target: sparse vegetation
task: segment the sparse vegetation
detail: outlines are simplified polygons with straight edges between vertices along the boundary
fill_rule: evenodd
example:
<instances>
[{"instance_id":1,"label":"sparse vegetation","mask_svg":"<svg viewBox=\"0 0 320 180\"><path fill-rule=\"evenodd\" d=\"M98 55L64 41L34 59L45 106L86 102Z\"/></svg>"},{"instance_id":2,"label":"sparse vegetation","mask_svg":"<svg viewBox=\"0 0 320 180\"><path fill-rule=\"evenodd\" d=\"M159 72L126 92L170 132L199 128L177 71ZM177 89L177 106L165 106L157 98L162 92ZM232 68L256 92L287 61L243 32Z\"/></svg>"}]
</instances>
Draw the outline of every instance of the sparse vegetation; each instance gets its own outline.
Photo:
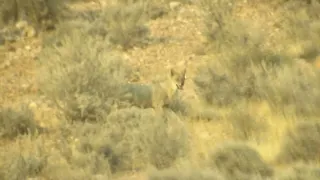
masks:
<instances>
[{"instance_id":1,"label":"sparse vegetation","mask_svg":"<svg viewBox=\"0 0 320 180\"><path fill-rule=\"evenodd\" d=\"M187 134L185 127L181 123L179 117L169 112L158 115L151 109L141 109L134 107L115 111L108 115L103 123L96 125L91 124L77 125L77 129L74 133L80 140L78 146L79 152L88 153L96 152L108 160L112 172L135 170L143 168L150 163L158 168L165 168L169 167L179 158L184 156L188 149Z\"/></svg>"},{"instance_id":2,"label":"sparse vegetation","mask_svg":"<svg viewBox=\"0 0 320 180\"><path fill-rule=\"evenodd\" d=\"M266 130L267 126L266 124L261 117L255 116L251 114L246 110L245 111L246 106L244 104L243 106L239 105L236 107L234 107L234 109L232 113L230 113L228 118L233 128L234 135L234 139L245 140L247 140L256 136L259 140L259 136Z\"/></svg>"},{"instance_id":3,"label":"sparse vegetation","mask_svg":"<svg viewBox=\"0 0 320 180\"><path fill-rule=\"evenodd\" d=\"M308 1L284 0L275 1L193 0L120 0L82 0L54 1L48 0L0 1L0 179L6 180L35 179L84 179L88 180L107 179L136 179L165 180L220 180L229 179L240 180L277 179L282 180L319 179L319 126L320 88L319 78L320 58L319 0ZM178 70L183 66L183 74ZM31 102L27 107L23 102Z\"/></svg>"},{"instance_id":4,"label":"sparse vegetation","mask_svg":"<svg viewBox=\"0 0 320 180\"><path fill-rule=\"evenodd\" d=\"M136 45L146 44L148 40L149 33L149 29L145 24L146 18L146 14L145 5L142 3L136 2L138 3L128 3L116 5L104 9L102 17L106 27L107 27L108 37L111 42L116 45L120 45L124 49L126 50Z\"/></svg>"},{"instance_id":5,"label":"sparse vegetation","mask_svg":"<svg viewBox=\"0 0 320 180\"><path fill-rule=\"evenodd\" d=\"M319 167L307 165L294 165L294 166L289 168L289 169L282 172L277 176L277 179L282 180L298 180L302 179L315 180L319 178L320 176L320 171Z\"/></svg>"},{"instance_id":6,"label":"sparse vegetation","mask_svg":"<svg viewBox=\"0 0 320 180\"><path fill-rule=\"evenodd\" d=\"M201 4L205 10L206 28L205 34L207 39L207 43L210 51L217 55L213 56L218 60L211 60L212 56L209 57L208 62L205 66L199 68L198 72L194 79L196 85L199 93L207 103L220 106L230 105L239 100L246 99L255 100L261 98L261 91L264 85L268 83L264 80L280 67L288 63L288 58L284 55L276 53L264 48L265 36L259 29L252 27L249 22L245 22L235 16L233 10L236 6L236 2L222 1L209 1L203 0Z\"/></svg>"},{"instance_id":7,"label":"sparse vegetation","mask_svg":"<svg viewBox=\"0 0 320 180\"><path fill-rule=\"evenodd\" d=\"M40 91L55 103L63 112L66 117L72 121L97 121L102 113L111 111L112 107L117 101L117 94L121 85L126 82L126 78L130 75L130 70L121 59L121 57L116 55L109 51L107 46L98 42L97 39L91 36L87 36L81 31L74 31L72 35L62 37L61 46L55 46L44 49L40 61L42 70L39 75ZM82 43L84 39L86 43Z\"/></svg>"},{"instance_id":8,"label":"sparse vegetation","mask_svg":"<svg viewBox=\"0 0 320 180\"><path fill-rule=\"evenodd\" d=\"M154 171L149 173L149 180L224 180L223 176L220 175L219 172L217 172L212 170L188 169L179 170L173 169L165 169L167 170L158 171Z\"/></svg>"},{"instance_id":9,"label":"sparse vegetation","mask_svg":"<svg viewBox=\"0 0 320 180\"><path fill-rule=\"evenodd\" d=\"M276 160L281 163L288 163L304 161L305 162L313 162L319 160L319 151L320 141L315 137L318 137L320 132L320 123L315 121L308 121L304 122L301 122L297 124L295 128L288 132L283 142L281 150Z\"/></svg>"}]
</instances>

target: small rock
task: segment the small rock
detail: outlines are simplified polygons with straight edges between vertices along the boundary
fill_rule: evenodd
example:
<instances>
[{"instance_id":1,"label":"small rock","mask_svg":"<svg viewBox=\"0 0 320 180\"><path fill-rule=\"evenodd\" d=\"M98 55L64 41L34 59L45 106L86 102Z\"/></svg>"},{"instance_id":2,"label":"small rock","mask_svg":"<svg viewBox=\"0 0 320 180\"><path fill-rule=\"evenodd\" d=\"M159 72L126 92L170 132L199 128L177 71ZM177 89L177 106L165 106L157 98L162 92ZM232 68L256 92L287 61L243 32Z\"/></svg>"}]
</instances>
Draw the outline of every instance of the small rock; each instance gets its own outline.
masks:
<instances>
[{"instance_id":1,"label":"small rock","mask_svg":"<svg viewBox=\"0 0 320 180\"><path fill-rule=\"evenodd\" d=\"M34 177L36 178L27 178L27 180L39 180L41 179Z\"/></svg>"},{"instance_id":2,"label":"small rock","mask_svg":"<svg viewBox=\"0 0 320 180\"><path fill-rule=\"evenodd\" d=\"M99 175L95 175L93 179L96 180L103 180L108 179L108 176L107 175L103 175L97 174Z\"/></svg>"},{"instance_id":3,"label":"small rock","mask_svg":"<svg viewBox=\"0 0 320 180\"><path fill-rule=\"evenodd\" d=\"M26 46L25 47L26 50L31 50L31 46L28 45Z\"/></svg>"},{"instance_id":4,"label":"small rock","mask_svg":"<svg viewBox=\"0 0 320 180\"><path fill-rule=\"evenodd\" d=\"M29 105L29 108L32 109L36 109L37 108L37 104L35 102L31 102Z\"/></svg>"},{"instance_id":5,"label":"small rock","mask_svg":"<svg viewBox=\"0 0 320 180\"><path fill-rule=\"evenodd\" d=\"M21 85L22 89L27 90L30 88L30 84L25 83Z\"/></svg>"},{"instance_id":6,"label":"small rock","mask_svg":"<svg viewBox=\"0 0 320 180\"><path fill-rule=\"evenodd\" d=\"M174 11L178 10L181 6L181 3L176 1L171 1L169 4L170 9Z\"/></svg>"}]
</instances>

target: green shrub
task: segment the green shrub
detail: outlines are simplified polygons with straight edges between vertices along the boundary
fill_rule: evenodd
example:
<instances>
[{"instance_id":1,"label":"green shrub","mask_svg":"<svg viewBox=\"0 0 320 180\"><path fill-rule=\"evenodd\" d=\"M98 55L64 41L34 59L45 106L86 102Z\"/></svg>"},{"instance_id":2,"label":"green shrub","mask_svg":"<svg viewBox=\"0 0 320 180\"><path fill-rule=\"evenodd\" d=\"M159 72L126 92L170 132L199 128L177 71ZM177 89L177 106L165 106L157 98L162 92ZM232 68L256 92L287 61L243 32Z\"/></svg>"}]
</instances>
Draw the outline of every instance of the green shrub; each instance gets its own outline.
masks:
<instances>
[{"instance_id":1,"label":"green shrub","mask_svg":"<svg viewBox=\"0 0 320 180\"><path fill-rule=\"evenodd\" d=\"M263 160L257 151L246 145L241 143L225 143L217 148L211 153L209 161L210 165L213 169L217 168L227 179L243 180L248 179L259 176L264 177L269 177L273 176L273 171Z\"/></svg>"}]
</instances>

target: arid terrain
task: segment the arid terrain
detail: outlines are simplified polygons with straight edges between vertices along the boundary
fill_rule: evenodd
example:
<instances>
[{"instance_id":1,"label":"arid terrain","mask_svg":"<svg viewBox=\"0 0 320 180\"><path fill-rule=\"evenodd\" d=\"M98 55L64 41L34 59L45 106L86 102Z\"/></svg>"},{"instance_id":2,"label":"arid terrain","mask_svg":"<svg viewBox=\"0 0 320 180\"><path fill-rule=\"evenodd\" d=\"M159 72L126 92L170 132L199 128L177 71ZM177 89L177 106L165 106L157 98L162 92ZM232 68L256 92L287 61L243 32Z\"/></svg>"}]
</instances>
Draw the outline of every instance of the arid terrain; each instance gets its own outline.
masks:
<instances>
[{"instance_id":1,"label":"arid terrain","mask_svg":"<svg viewBox=\"0 0 320 180\"><path fill-rule=\"evenodd\" d=\"M86 0L54 1L16 0L11 3L0 0L1 29L0 38L0 180L103 180L107 179L124 180L302 180L315 180L320 178L320 70L320 1L279 0L272 1L254 0L250 1L242 0L179 0L175 1L163 0ZM172 77L172 71L181 73L177 82Z\"/></svg>"}]
</instances>

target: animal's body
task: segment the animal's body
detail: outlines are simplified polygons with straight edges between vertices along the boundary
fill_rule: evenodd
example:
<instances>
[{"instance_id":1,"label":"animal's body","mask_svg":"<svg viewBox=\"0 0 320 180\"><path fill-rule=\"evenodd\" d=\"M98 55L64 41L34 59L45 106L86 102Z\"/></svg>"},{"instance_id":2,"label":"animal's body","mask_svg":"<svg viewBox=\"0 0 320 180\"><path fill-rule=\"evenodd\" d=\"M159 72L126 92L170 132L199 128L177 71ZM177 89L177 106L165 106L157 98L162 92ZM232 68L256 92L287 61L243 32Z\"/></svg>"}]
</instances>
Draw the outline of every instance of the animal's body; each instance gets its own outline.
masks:
<instances>
[{"instance_id":1,"label":"animal's body","mask_svg":"<svg viewBox=\"0 0 320 180\"><path fill-rule=\"evenodd\" d=\"M128 102L135 106L142 108L161 108L164 106L169 104L172 99L176 95L181 85L181 74L173 70L172 69L170 75L164 77L152 83L148 84L133 83L129 83L122 85L120 95L120 99Z\"/></svg>"}]
</instances>

